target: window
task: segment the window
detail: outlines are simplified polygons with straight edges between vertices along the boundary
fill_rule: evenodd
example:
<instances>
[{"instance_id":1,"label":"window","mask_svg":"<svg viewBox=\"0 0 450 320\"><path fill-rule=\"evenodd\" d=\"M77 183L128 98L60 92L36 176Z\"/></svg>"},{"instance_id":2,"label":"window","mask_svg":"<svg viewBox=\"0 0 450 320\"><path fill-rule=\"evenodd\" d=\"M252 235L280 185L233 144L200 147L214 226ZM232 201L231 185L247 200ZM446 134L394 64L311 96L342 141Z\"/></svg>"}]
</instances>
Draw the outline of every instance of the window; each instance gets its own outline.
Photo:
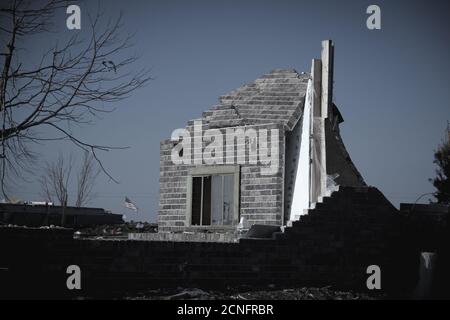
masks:
<instances>
[{"instance_id":1,"label":"window","mask_svg":"<svg viewBox=\"0 0 450 320\"><path fill-rule=\"evenodd\" d=\"M209 175L204 177L192 177L193 184L192 193L192 225L211 225L211 178Z\"/></svg>"},{"instance_id":2,"label":"window","mask_svg":"<svg viewBox=\"0 0 450 320\"><path fill-rule=\"evenodd\" d=\"M234 168L224 169L224 168L213 170L207 168L198 169L190 175L190 198L188 202L188 211L190 211L191 225L196 226L232 226L238 219L238 189L239 171Z\"/></svg>"}]
</instances>

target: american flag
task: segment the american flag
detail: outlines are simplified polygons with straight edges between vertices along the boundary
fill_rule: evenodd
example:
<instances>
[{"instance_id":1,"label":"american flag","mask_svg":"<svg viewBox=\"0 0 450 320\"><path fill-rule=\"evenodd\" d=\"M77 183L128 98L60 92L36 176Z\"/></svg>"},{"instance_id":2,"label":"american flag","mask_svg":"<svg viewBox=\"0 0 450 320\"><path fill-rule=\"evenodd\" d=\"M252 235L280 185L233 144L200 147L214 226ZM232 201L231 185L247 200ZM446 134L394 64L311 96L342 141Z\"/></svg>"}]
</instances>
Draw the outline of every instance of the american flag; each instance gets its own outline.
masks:
<instances>
[{"instance_id":1,"label":"american flag","mask_svg":"<svg viewBox=\"0 0 450 320\"><path fill-rule=\"evenodd\" d=\"M138 209L134 203L127 197L125 197L125 207L132 210L137 211Z\"/></svg>"}]
</instances>

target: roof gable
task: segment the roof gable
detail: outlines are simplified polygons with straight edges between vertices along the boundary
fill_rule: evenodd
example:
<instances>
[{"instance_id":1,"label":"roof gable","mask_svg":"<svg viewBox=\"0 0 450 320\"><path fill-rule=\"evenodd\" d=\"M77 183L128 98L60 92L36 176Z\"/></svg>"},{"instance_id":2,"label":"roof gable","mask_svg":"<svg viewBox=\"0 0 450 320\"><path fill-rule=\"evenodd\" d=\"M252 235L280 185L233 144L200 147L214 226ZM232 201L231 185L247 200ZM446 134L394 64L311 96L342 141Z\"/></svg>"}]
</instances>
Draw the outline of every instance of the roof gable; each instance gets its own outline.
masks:
<instances>
[{"instance_id":1,"label":"roof gable","mask_svg":"<svg viewBox=\"0 0 450 320\"><path fill-rule=\"evenodd\" d=\"M246 125L274 123L280 123L286 126L287 130L292 130L302 113L307 84L310 75L305 73L300 74L296 71L292 69L288 70L276 69L252 82L232 91L225 95L219 97L220 104L203 113L203 120L207 123L209 128L215 128Z\"/></svg>"}]
</instances>

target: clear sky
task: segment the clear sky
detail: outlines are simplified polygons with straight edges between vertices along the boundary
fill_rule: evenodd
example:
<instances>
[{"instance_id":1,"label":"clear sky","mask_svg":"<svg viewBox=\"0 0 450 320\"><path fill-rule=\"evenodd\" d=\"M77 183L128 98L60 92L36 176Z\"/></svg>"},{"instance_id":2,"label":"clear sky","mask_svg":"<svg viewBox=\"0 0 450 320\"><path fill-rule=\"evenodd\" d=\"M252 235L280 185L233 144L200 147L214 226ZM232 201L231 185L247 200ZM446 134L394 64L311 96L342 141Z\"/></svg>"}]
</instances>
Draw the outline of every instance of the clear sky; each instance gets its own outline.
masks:
<instances>
[{"instance_id":1,"label":"clear sky","mask_svg":"<svg viewBox=\"0 0 450 320\"><path fill-rule=\"evenodd\" d=\"M128 219L156 221L158 207L159 141L169 137L173 129L184 127L188 120L199 117L202 112L218 102L217 97L276 68L293 68L299 71L310 71L311 59L320 57L321 40L332 39L335 44L335 76L334 99L345 120L341 127L344 142L355 164L369 185L377 186L396 206L401 202L413 202L420 194L434 191L428 179L434 177L433 151L443 138L447 122L450 118L450 36L449 1L441 1L338 1L334 0L284 1L217 0L151 1L128 0L124 1L99 1L107 16L116 17L122 10L124 17L123 33L135 32L135 50L142 56L136 68L151 68L154 79L147 86L116 105L117 110L98 119L95 125L74 129L76 133L94 143L131 147L126 150L119 150L101 154L103 163L121 184L115 184L102 175L96 183L97 198L89 204L126 214ZM18 182L11 195L24 200L41 200L37 179L42 172L36 169L36 175L27 177L29 182ZM38 147L42 161L54 159L59 152L78 154L72 144L46 144ZM366 7L375 3L381 7L382 30L366 29ZM60 30L43 41L30 40L25 46L36 56L48 49L47 44L55 41L64 32ZM96 1L79 1L83 18L98 7ZM123 207L126 195L140 208L138 215ZM55 28L65 30L65 11L55 18Z\"/></svg>"}]
</instances>

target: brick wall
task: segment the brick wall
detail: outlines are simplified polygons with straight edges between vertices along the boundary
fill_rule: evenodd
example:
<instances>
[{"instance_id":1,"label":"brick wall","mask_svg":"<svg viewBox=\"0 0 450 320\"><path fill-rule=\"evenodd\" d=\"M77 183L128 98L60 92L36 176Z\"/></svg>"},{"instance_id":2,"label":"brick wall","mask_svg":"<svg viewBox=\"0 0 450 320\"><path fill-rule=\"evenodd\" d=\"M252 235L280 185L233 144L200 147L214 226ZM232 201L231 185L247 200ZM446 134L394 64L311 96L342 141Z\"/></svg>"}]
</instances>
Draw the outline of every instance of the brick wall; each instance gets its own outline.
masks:
<instances>
[{"instance_id":1,"label":"brick wall","mask_svg":"<svg viewBox=\"0 0 450 320\"><path fill-rule=\"evenodd\" d=\"M275 284L289 286L311 285L315 286L332 285L360 290L365 288L367 266L374 264L379 265L382 271L382 289L406 292L414 287L417 276L418 251L405 231L403 220L396 210L376 188L343 188L282 233L275 234L273 239L242 239L236 243L152 241L111 241L73 240L67 232L35 229L0 228L1 269L9 271L3 273L3 283L11 283L0 289L5 294L10 294L9 289L32 294L33 287L54 294L55 290L65 290L65 268L72 263L82 268L84 294L103 294L151 287L190 286L222 287L242 284L263 285Z\"/></svg>"},{"instance_id":2,"label":"brick wall","mask_svg":"<svg viewBox=\"0 0 450 320\"><path fill-rule=\"evenodd\" d=\"M254 81L218 98L220 104L204 112L201 118L197 119L202 121L202 130L217 129L224 133L228 129L242 128L247 129L279 129L279 171L271 176L260 175L261 165L240 164L240 187L239 210L240 217L245 217L249 223L273 224L282 225L284 221L284 204L285 134L294 128L302 113L307 84L310 75L304 73L300 74L293 70L277 70L271 72ZM160 231L179 231L188 228L186 215L187 197L187 179L189 169L195 167L188 165L174 165L170 156L174 143L169 140L163 140L160 146L160 189L159 218L158 222ZM190 120L186 128L192 134L195 120ZM193 156L204 150L206 143L203 142L201 150L192 149ZM237 162L244 159L236 159Z\"/></svg>"},{"instance_id":3,"label":"brick wall","mask_svg":"<svg viewBox=\"0 0 450 320\"><path fill-rule=\"evenodd\" d=\"M255 165L249 163L249 141L244 145L236 143L235 148L245 147L246 153L246 159L235 159L240 168L239 193L239 216L246 218L249 223L271 224L282 225L283 219L284 163L284 155L285 149L284 144L285 138L284 126L276 124L264 124L239 127L223 128L219 130L225 135L226 130L233 130L241 128L245 130L253 129L257 131L277 129L279 133L279 139L275 142L279 143L278 170L274 174L266 175L260 171L268 166L259 162ZM175 165L171 159L171 154L174 143L169 140L165 140L161 142L160 153L160 194L158 224L160 232L186 230L189 226L187 222L187 189L189 170L200 166L188 165ZM192 150L192 156L199 154L200 150ZM271 148L272 138L268 139L268 148ZM224 142L224 155L226 155L226 146ZM204 164L200 167L206 168L209 166ZM192 133L192 127L187 127ZM207 144L203 142L203 149ZM219 165L211 165L212 168Z\"/></svg>"},{"instance_id":4,"label":"brick wall","mask_svg":"<svg viewBox=\"0 0 450 320\"><path fill-rule=\"evenodd\" d=\"M160 145L160 176L159 181L160 185L159 194L160 192L159 204L158 227L159 231L164 231L179 227L184 227L186 218L187 180L188 171L189 166L183 165L174 165L171 159L171 151L173 147L173 142L169 140L163 140Z\"/></svg>"}]
</instances>

